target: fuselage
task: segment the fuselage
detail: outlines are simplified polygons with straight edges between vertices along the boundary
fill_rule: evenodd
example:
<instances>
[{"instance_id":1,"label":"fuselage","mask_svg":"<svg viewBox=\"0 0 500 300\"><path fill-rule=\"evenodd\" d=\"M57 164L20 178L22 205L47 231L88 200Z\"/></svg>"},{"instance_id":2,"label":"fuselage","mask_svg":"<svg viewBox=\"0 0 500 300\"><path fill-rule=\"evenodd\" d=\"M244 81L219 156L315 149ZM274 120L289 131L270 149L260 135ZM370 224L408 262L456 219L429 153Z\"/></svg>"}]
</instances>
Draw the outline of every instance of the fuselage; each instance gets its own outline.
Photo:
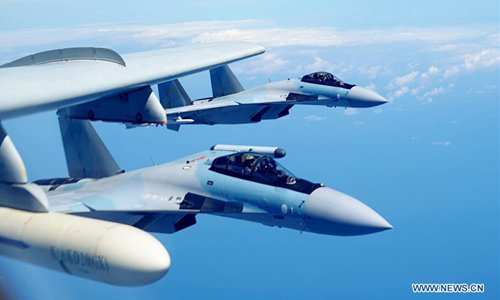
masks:
<instances>
[{"instance_id":1,"label":"fuselage","mask_svg":"<svg viewBox=\"0 0 500 300\"><path fill-rule=\"evenodd\" d=\"M376 232L392 228L390 224L367 206L352 197L329 188L296 177L283 168L271 157L254 152L242 153L231 151L206 151L167 164L151 167L97 180L86 180L54 187L47 186L50 207L52 211L64 212L68 205L63 198L59 198L56 194L70 190L77 194L79 190L86 192L81 202L71 204L71 211L85 213L91 216L93 210L100 211L110 210L147 212L152 211L175 211L183 213L208 213L257 222L267 225L333 235L356 235ZM231 160L240 160L242 155L251 156L253 167L245 175L243 162L231 164ZM133 223L137 221L129 216L119 221ZM95 190L95 196L88 196L89 191ZM220 166L221 159L225 161L226 165Z\"/></svg>"},{"instance_id":2,"label":"fuselage","mask_svg":"<svg viewBox=\"0 0 500 300\"><path fill-rule=\"evenodd\" d=\"M386 99L371 90L339 81L334 85L319 84L298 79L289 79L284 81L273 82L257 87L221 97L196 100L190 105L167 109L165 110L167 117L167 124L228 124L253 123L268 119L276 119L288 115L291 108L295 105L315 105L331 107L342 107L363 108L376 106L386 103Z\"/></svg>"}]
</instances>

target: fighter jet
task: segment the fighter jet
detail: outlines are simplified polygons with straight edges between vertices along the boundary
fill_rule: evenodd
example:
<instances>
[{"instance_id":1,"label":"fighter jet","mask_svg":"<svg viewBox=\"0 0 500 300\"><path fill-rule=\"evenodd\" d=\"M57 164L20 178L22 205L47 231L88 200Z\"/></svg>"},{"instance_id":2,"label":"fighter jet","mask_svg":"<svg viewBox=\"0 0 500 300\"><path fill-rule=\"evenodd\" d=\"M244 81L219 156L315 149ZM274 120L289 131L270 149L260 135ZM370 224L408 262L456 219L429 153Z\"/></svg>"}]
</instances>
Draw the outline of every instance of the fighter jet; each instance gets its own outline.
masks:
<instances>
[{"instance_id":1,"label":"fighter jet","mask_svg":"<svg viewBox=\"0 0 500 300\"><path fill-rule=\"evenodd\" d=\"M164 164L128 172L122 171L88 120L71 120L66 109L59 111L59 121L68 169L69 177L38 180L31 183L0 184L0 254L9 256L70 274L117 285L143 285L161 279L170 268L170 258L166 249L154 238L146 232L169 233L177 232L195 224L197 214L210 214L260 223L265 225L288 228L299 231L330 235L350 236L374 233L393 228L388 222L373 210L355 198L318 183L314 183L293 174L277 161L286 155L284 148L231 145L214 145L208 150ZM24 177L22 162L13 145L9 143L0 156L1 162L11 178ZM3 129L2 140L10 140Z\"/></svg>"},{"instance_id":2,"label":"fighter jet","mask_svg":"<svg viewBox=\"0 0 500 300\"><path fill-rule=\"evenodd\" d=\"M178 80L167 82L159 85L160 100L166 109L167 123L167 128L178 131L181 124L228 124L255 123L264 120L276 119L286 116L294 105L311 105L335 107L367 108L387 103L387 99L368 89L344 82L334 75L327 72L317 72L306 75L298 79L289 79L285 81L274 82L244 91L242 86L227 65L210 70L213 97L191 101Z\"/></svg>"},{"instance_id":3,"label":"fighter jet","mask_svg":"<svg viewBox=\"0 0 500 300\"><path fill-rule=\"evenodd\" d=\"M14 117L29 110L33 112L64 107L69 107L68 116L77 119L125 123L128 128L149 125L165 125L169 129L178 131L181 125L192 124L233 124L252 123L284 117L289 114L291 108L296 105L317 105L331 107L367 108L387 103L385 98L371 90L344 82L329 72L315 72L296 79L275 82L245 90L227 64L263 53L265 48L257 44L241 42L230 42L184 47L120 55L111 49L99 48L70 48L51 50L30 55L0 66L0 118ZM213 96L191 100L178 78L209 69ZM19 78L23 78L24 85L16 84ZM152 90L156 84L158 91L158 97Z\"/></svg>"}]
</instances>

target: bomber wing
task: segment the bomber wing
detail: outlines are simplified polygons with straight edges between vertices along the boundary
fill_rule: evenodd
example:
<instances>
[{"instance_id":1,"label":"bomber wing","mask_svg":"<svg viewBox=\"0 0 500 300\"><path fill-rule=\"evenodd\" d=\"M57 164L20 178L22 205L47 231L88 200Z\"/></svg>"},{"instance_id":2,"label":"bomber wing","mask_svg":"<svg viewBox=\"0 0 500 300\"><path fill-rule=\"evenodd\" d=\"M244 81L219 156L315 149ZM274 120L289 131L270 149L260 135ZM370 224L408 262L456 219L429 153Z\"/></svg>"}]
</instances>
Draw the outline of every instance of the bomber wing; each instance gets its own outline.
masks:
<instances>
[{"instance_id":1,"label":"bomber wing","mask_svg":"<svg viewBox=\"0 0 500 300\"><path fill-rule=\"evenodd\" d=\"M128 54L121 56L112 50L100 48L72 48L47 51L29 56L4 65L0 67L0 119L18 116L36 112L69 106L119 94L143 88L149 88L149 85L168 81L190 74L213 68L249 57L263 53L265 48L257 44L246 42L225 42L210 44L194 45L151 51Z\"/></svg>"}]
</instances>

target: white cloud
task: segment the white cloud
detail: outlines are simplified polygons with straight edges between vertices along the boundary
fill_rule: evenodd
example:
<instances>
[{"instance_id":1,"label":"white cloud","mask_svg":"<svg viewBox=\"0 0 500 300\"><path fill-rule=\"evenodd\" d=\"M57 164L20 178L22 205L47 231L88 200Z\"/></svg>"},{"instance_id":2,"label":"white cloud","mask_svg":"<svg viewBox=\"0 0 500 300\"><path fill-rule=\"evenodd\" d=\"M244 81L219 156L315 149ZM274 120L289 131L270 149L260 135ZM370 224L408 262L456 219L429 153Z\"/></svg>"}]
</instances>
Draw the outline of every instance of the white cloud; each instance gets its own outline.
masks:
<instances>
[{"instance_id":1,"label":"white cloud","mask_svg":"<svg viewBox=\"0 0 500 300\"><path fill-rule=\"evenodd\" d=\"M366 76L370 79L375 79L378 75L384 71L385 71L383 66L377 65L373 65L369 66L364 66L358 67L356 71Z\"/></svg>"},{"instance_id":2,"label":"white cloud","mask_svg":"<svg viewBox=\"0 0 500 300\"><path fill-rule=\"evenodd\" d=\"M421 77L425 79L427 79L435 76L440 73L440 69L435 66L430 66L427 71L421 74Z\"/></svg>"},{"instance_id":3,"label":"white cloud","mask_svg":"<svg viewBox=\"0 0 500 300\"><path fill-rule=\"evenodd\" d=\"M439 67L435 65L430 65L423 71L413 70L403 75L395 77L385 88L390 91L388 95L389 101L407 95L411 95L428 103L432 102L435 96L441 95L455 87L455 83L450 83L443 85L447 80L449 83L451 78L467 70L469 71L480 68L489 67L500 62L500 57L495 57L492 55L493 51L481 51L472 55L467 55L463 57L461 62L443 67ZM419 65L413 65L412 68L417 68Z\"/></svg>"},{"instance_id":4,"label":"white cloud","mask_svg":"<svg viewBox=\"0 0 500 300\"><path fill-rule=\"evenodd\" d=\"M370 89L376 88L372 81L379 85L379 93L384 92L389 100L406 97L429 101L449 90L448 84L456 77L465 72L474 72L500 65L500 51L497 45L499 35L495 26L400 28L357 30L340 30L333 27L287 27L265 20L247 19L249 20L223 20L147 25L121 24L95 24L71 28L54 28L0 31L0 44L5 46L0 49L0 60L14 59L38 50L86 44L113 48L120 52L186 45L193 43L204 43L233 40L248 40L260 43L267 47L266 53L252 59L233 65L235 71L251 78L280 72L286 76L294 76L321 70L330 71L350 82L349 76L356 78L367 78L366 82L358 81L353 83L366 86ZM419 51L436 52L439 59L430 59L426 62L412 56L404 70L400 69L402 65L397 59L392 59L382 52L366 55L370 50L378 47L389 48L394 45L410 45ZM343 57L334 57L332 53L347 56L352 49L358 49L356 61L351 62ZM348 110L344 114L352 115L358 112ZM486 89L476 88L473 92L478 93ZM380 82L390 82L386 86Z\"/></svg>"},{"instance_id":5,"label":"white cloud","mask_svg":"<svg viewBox=\"0 0 500 300\"><path fill-rule=\"evenodd\" d=\"M344 115L349 116L357 115L359 113L357 109L355 108L347 107L349 108L344 109Z\"/></svg>"},{"instance_id":6,"label":"white cloud","mask_svg":"<svg viewBox=\"0 0 500 300\"><path fill-rule=\"evenodd\" d=\"M484 84L482 85L484 86L471 88L466 91L469 93L471 93L480 95L488 93L495 92L497 89L498 88L496 84L491 84L488 83Z\"/></svg>"},{"instance_id":7,"label":"white cloud","mask_svg":"<svg viewBox=\"0 0 500 300\"><path fill-rule=\"evenodd\" d=\"M287 68L290 62L279 55L275 53L265 53L257 58L246 63L244 66L240 65L235 65L233 68L235 72L242 73L249 75L263 74L268 75L275 72L280 71Z\"/></svg>"},{"instance_id":8,"label":"white cloud","mask_svg":"<svg viewBox=\"0 0 500 300\"><path fill-rule=\"evenodd\" d=\"M434 97L447 93L447 92L455 87L455 85L451 83L446 86L442 86L434 87L431 89L427 91L420 96L419 95L419 99L423 100L427 103L429 103L433 102L434 98Z\"/></svg>"},{"instance_id":9,"label":"white cloud","mask_svg":"<svg viewBox=\"0 0 500 300\"><path fill-rule=\"evenodd\" d=\"M442 87L436 87L431 90L423 94L423 100L424 98L426 102L432 102L434 97L441 94L445 93L446 89Z\"/></svg>"},{"instance_id":10,"label":"white cloud","mask_svg":"<svg viewBox=\"0 0 500 300\"><path fill-rule=\"evenodd\" d=\"M419 89L411 89L410 86L414 81L418 79L420 72L416 71L412 71L402 76L398 76L393 80L389 84L387 88L394 91L389 93L388 100L393 100L402 96L408 93L415 94Z\"/></svg>"},{"instance_id":11,"label":"white cloud","mask_svg":"<svg viewBox=\"0 0 500 300\"><path fill-rule=\"evenodd\" d=\"M294 46L317 47L342 46L361 46L378 44L383 45L389 43L418 43L451 49L449 45L456 45L472 39L477 44L490 45L495 41L494 37L499 35L489 26L445 27L437 28L404 28L353 30L339 30L333 27L281 27L270 21L264 20L246 19L248 20L222 20L146 25L122 24L95 24L71 28L52 28L6 31L0 31L0 44L7 45L11 49L24 46L49 45L72 41L80 41L90 39L99 39L106 44L115 44L126 45L132 43L137 43L149 45L178 45L188 43L204 43L235 40L245 40L258 42L268 47ZM374 74L378 71L375 65L370 72Z\"/></svg>"},{"instance_id":12,"label":"white cloud","mask_svg":"<svg viewBox=\"0 0 500 300\"><path fill-rule=\"evenodd\" d=\"M402 96L408 93L411 90L406 86L404 86L399 88L393 92L389 94L388 98L390 98L387 100L393 100Z\"/></svg>"},{"instance_id":13,"label":"white cloud","mask_svg":"<svg viewBox=\"0 0 500 300\"><path fill-rule=\"evenodd\" d=\"M332 65L327 61L323 59L320 57L316 56L315 58L314 56L314 62L306 66L306 72L311 71L324 70L328 70L332 69Z\"/></svg>"},{"instance_id":14,"label":"white cloud","mask_svg":"<svg viewBox=\"0 0 500 300\"><path fill-rule=\"evenodd\" d=\"M415 79L420 73L416 71L411 71L411 72L402 76L398 77L394 80L394 83L398 86L403 87L408 85L415 80Z\"/></svg>"},{"instance_id":15,"label":"white cloud","mask_svg":"<svg viewBox=\"0 0 500 300\"><path fill-rule=\"evenodd\" d=\"M451 145L451 142L447 140L442 140L444 141L435 141L431 143L436 146L447 147Z\"/></svg>"},{"instance_id":16,"label":"white cloud","mask_svg":"<svg viewBox=\"0 0 500 300\"><path fill-rule=\"evenodd\" d=\"M473 71L478 69L495 67L500 65L500 50L491 48L487 48L476 52L470 53L465 54L461 56L461 62L450 66L445 70L444 74L444 78L449 78L457 75L465 71Z\"/></svg>"},{"instance_id":17,"label":"white cloud","mask_svg":"<svg viewBox=\"0 0 500 300\"><path fill-rule=\"evenodd\" d=\"M370 90L376 91L376 85L373 83L368 84L367 86L363 86L366 88Z\"/></svg>"},{"instance_id":18,"label":"white cloud","mask_svg":"<svg viewBox=\"0 0 500 300\"><path fill-rule=\"evenodd\" d=\"M457 44L442 44L444 45L439 45L432 48L430 49L433 51L444 52L448 52L452 50L455 50L461 46Z\"/></svg>"},{"instance_id":19,"label":"white cloud","mask_svg":"<svg viewBox=\"0 0 500 300\"><path fill-rule=\"evenodd\" d=\"M308 54L304 54L304 58L310 59L310 56L314 55L313 57L313 61L309 63L301 64L303 63L298 63L295 68L287 71L292 74L301 75L313 72L320 71L339 70L339 68L335 66L328 61L319 56L315 53L310 53Z\"/></svg>"},{"instance_id":20,"label":"white cloud","mask_svg":"<svg viewBox=\"0 0 500 300\"><path fill-rule=\"evenodd\" d=\"M484 49L479 52L470 54L464 55L464 63L465 69L470 70L475 69L479 67L489 67L497 65L500 63L500 51L497 49Z\"/></svg>"},{"instance_id":21,"label":"white cloud","mask_svg":"<svg viewBox=\"0 0 500 300\"><path fill-rule=\"evenodd\" d=\"M309 121L313 121L315 122L319 121L323 121L327 119L326 117L316 115L312 114L313 115L309 115L305 117L304 116L304 120Z\"/></svg>"},{"instance_id":22,"label":"white cloud","mask_svg":"<svg viewBox=\"0 0 500 300\"><path fill-rule=\"evenodd\" d=\"M445 70L444 75L445 78L451 77L456 75L460 73L460 67L456 65L453 65Z\"/></svg>"}]
</instances>

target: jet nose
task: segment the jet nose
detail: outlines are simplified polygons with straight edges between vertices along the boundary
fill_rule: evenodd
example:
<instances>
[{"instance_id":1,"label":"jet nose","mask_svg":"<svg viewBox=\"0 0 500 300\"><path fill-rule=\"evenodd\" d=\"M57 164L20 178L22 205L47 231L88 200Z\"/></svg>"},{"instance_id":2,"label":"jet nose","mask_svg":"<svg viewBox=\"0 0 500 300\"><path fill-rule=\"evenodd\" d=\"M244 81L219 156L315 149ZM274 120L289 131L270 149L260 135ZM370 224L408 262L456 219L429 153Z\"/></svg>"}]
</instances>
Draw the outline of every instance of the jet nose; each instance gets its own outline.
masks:
<instances>
[{"instance_id":1,"label":"jet nose","mask_svg":"<svg viewBox=\"0 0 500 300\"><path fill-rule=\"evenodd\" d=\"M357 86L353 86L349 91L347 96L351 107L371 107L387 103L387 101L384 97L380 95L375 92L365 88Z\"/></svg>"},{"instance_id":2,"label":"jet nose","mask_svg":"<svg viewBox=\"0 0 500 300\"><path fill-rule=\"evenodd\" d=\"M355 198L329 188L322 187L313 191L304 205L305 224L308 230L314 232L322 234L347 236L368 234L382 231L393 228L386 220L373 210Z\"/></svg>"}]
</instances>

